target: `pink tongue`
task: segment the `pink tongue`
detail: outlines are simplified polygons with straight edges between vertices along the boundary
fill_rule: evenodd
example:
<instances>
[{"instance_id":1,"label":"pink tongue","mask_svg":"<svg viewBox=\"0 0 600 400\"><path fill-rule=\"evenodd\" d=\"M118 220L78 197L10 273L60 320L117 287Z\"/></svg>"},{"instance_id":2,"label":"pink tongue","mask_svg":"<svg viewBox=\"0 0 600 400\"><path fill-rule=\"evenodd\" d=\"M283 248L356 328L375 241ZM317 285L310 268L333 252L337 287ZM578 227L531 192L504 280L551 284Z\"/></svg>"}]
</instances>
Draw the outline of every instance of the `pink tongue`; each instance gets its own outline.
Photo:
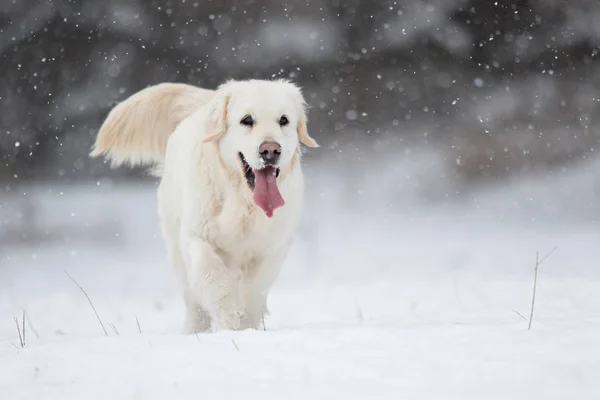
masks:
<instances>
[{"instance_id":1,"label":"pink tongue","mask_svg":"<svg viewBox=\"0 0 600 400\"><path fill-rule=\"evenodd\" d=\"M259 170L253 170L255 177L254 200L257 205L263 210L270 219L273 215L274 210L284 205L285 203L279 191L276 180L276 169L272 167L267 167Z\"/></svg>"}]
</instances>

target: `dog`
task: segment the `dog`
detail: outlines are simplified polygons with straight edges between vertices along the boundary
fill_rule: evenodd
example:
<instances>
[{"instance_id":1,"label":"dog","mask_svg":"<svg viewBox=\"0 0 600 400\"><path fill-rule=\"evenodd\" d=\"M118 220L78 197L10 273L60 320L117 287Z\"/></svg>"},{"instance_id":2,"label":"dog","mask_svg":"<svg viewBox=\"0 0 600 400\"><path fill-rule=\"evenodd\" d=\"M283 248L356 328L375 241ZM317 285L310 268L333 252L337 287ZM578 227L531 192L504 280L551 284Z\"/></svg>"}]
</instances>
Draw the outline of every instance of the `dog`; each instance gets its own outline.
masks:
<instances>
[{"instance_id":1,"label":"dog","mask_svg":"<svg viewBox=\"0 0 600 400\"><path fill-rule=\"evenodd\" d=\"M221 330L257 329L267 310L267 296L281 269L291 244L293 234L299 222L304 194L304 181L301 165L302 145L313 148L319 146L307 131L307 104L298 85L287 80L229 80L212 90L181 83L160 83L135 93L113 108L101 125L90 155L94 157L104 156L115 168L121 165L138 166L150 165L153 174L160 178L158 189L158 213L162 234L169 258L182 290L185 312L184 333L194 333Z\"/></svg>"}]
</instances>

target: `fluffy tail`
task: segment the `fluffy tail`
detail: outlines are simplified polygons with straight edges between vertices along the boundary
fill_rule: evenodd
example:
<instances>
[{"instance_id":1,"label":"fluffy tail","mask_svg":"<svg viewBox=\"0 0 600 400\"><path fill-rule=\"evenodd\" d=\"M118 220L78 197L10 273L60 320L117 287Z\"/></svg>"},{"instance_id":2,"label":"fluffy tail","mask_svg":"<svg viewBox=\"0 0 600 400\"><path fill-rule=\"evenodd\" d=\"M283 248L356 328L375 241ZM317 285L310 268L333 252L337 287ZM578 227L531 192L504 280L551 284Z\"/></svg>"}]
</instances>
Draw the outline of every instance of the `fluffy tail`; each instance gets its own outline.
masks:
<instances>
[{"instance_id":1,"label":"fluffy tail","mask_svg":"<svg viewBox=\"0 0 600 400\"><path fill-rule=\"evenodd\" d=\"M100 128L98 135L90 156L95 157L103 155L111 161L111 165L115 167L125 164L132 166L161 164L164 160L168 138L180 122L193 113L202 105L208 102L215 93L211 90L204 89L181 83L162 83L142 90L134 94L113 108Z\"/></svg>"}]
</instances>

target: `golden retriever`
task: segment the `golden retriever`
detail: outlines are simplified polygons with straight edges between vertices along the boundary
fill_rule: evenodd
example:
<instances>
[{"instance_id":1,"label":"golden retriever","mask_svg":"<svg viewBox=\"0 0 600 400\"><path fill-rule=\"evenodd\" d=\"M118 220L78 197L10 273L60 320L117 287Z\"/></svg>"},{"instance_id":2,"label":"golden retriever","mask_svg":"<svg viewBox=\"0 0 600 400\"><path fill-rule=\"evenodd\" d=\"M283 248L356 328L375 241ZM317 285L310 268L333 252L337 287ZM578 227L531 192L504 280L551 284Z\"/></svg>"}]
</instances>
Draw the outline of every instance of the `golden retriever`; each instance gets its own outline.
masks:
<instances>
[{"instance_id":1,"label":"golden retriever","mask_svg":"<svg viewBox=\"0 0 600 400\"><path fill-rule=\"evenodd\" d=\"M154 173L161 178L158 190L158 214L170 261L179 279L186 308L185 332L192 333L223 329L256 329L267 310L267 295L281 268L291 243L292 236L299 220L304 191L300 143L310 147L319 147L307 132L306 103L299 87L287 80L230 80L213 91L179 83L162 83L137 92L111 110L101 127L91 153L92 157L103 155L114 165L152 165Z\"/></svg>"}]
</instances>

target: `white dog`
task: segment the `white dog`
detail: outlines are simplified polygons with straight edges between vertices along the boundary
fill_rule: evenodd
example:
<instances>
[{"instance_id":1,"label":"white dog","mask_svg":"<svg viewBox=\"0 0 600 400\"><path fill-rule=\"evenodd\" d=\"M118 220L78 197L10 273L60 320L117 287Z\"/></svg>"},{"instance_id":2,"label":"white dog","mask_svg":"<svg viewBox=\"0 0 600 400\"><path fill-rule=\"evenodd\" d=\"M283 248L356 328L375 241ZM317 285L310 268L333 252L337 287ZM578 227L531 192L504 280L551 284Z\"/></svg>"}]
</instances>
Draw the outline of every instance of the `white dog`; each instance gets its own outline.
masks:
<instances>
[{"instance_id":1,"label":"white dog","mask_svg":"<svg viewBox=\"0 0 600 400\"><path fill-rule=\"evenodd\" d=\"M158 209L162 231L171 262L180 279L186 308L185 332L192 333L216 329L238 329L257 328L267 309L267 295L283 264L299 219L303 196L303 181L300 143L310 147L319 147L306 130L306 104L299 88L289 81L248 80L227 82L214 91L183 84L165 83L147 88L131 96L111 110L98 135L91 156L105 155L116 166L126 163L132 165L151 164L161 180L158 190Z\"/></svg>"}]
</instances>

